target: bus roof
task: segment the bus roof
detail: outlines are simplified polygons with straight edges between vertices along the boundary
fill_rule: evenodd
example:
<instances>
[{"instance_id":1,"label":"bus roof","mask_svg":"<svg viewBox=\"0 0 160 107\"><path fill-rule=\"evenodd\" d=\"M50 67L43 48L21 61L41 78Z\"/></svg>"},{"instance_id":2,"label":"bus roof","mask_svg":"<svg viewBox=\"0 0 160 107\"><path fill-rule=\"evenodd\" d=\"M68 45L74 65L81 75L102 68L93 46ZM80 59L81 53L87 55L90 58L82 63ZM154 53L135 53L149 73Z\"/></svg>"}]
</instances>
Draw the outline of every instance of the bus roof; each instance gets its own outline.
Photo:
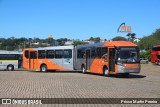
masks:
<instances>
[{"instance_id":1,"label":"bus roof","mask_svg":"<svg viewBox=\"0 0 160 107\"><path fill-rule=\"evenodd\" d=\"M0 50L0 54L22 54L22 52L16 51L10 51L4 50Z\"/></svg>"},{"instance_id":2,"label":"bus roof","mask_svg":"<svg viewBox=\"0 0 160 107\"><path fill-rule=\"evenodd\" d=\"M32 48L26 48L23 50L43 50L56 49L73 49L75 47L72 45L68 46L56 46L50 47L46 47Z\"/></svg>"},{"instance_id":3,"label":"bus roof","mask_svg":"<svg viewBox=\"0 0 160 107\"><path fill-rule=\"evenodd\" d=\"M109 41L111 42L106 42L104 46L137 46L137 45L131 42L127 41Z\"/></svg>"},{"instance_id":4,"label":"bus roof","mask_svg":"<svg viewBox=\"0 0 160 107\"><path fill-rule=\"evenodd\" d=\"M159 45L155 45L152 47L160 47L160 43Z\"/></svg>"},{"instance_id":5,"label":"bus roof","mask_svg":"<svg viewBox=\"0 0 160 107\"><path fill-rule=\"evenodd\" d=\"M87 46L88 47L97 46L95 47L104 46L102 47L109 46L137 46L137 45L131 42L127 41L109 41L105 42L101 42L99 43L87 44L77 45L78 48L82 48Z\"/></svg>"}]
</instances>

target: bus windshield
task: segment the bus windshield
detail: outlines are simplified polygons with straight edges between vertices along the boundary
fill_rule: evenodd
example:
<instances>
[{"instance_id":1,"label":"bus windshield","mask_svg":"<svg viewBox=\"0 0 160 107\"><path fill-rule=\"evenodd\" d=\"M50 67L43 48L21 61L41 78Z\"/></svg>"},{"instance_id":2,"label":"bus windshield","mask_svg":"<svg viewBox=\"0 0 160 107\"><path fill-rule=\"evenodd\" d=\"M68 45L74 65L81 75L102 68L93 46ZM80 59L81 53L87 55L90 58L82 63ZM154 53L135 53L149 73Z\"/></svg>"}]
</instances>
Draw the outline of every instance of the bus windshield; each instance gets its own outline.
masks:
<instances>
[{"instance_id":1,"label":"bus windshield","mask_svg":"<svg viewBox=\"0 0 160 107\"><path fill-rule=\"evenodd\" d=\"M152 51L160 51L160 46L156 46L158 47L152 47Z\"/></svg>"},{"instance_id":2,"label":"bus windshield","mask_svg":"<svg viewBox=\"0 0 160 107\"><path fill-rule=\"evenodd\" d=\"M135 63L139 62L138 48L134 47L121 47L119 50L118 58L118 62L127 63Z\"/></svg>"}]
</instances>

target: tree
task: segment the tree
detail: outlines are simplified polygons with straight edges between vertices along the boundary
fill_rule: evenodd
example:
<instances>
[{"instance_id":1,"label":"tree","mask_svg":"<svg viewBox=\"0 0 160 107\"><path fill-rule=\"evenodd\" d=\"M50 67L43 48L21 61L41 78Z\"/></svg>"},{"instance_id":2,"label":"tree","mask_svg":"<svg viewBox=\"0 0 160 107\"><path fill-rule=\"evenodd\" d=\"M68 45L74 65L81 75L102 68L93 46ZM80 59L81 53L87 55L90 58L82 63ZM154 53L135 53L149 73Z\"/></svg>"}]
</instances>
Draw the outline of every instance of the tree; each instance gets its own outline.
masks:
<instances>
[{"instance_id":1,"label":"tree","mask_svg":"<svg viewBox=\"0 0 160 107\"><path fill-rule=\"evenodd\" d=\"M147 52L140 52L139 56L141 57L139 58L146 58L150 60L150 50L145 51Z\"/></svg>"},{"instance_id":2,"label":"tree","mask_svg":"<svg viewBox=\"0 0 160 107\"><path fill-rule=\"evenodd\" d=\"M62 38L55 40L59 42L57 43L61 46L64 46L62 45L66 44L64 43L70 39L65 38Z\"/></svg>"},{"instance_id":3,"label":"tree","mask_svg":"<svg viewBox=\"0 0 160 107\"><path fill-rule=\"evenodd\" d=\"M78 45L85 44L89 44L87 42L81 41L74 41L72 45L76 46Z\"/></svg>"},{"instance_id":4,"label":"tree","mask_svg":"<svg viewBox=\"0 0 160 107\"><path fill-rule=\"evenodd\" d=\"M141 49L150 50L151 47L155 45L160 44L160 29L158 29L150 35L148 36L143 37L141 40L138 44L140 48Z\"/></svg>"},{"instance_id":5,"label":"tree","mask_svg":"<svg viewBox=\"0 0 160 107\"><path fill-rule=\"evenodd\" d=\"M133 41L135 38L136 34L134 33L128 33L126 36L128 37L128 41L134 42Z\"/></svg>"},{"instance_id":6,"label":"tree","mask_svg":"<svg viewBox=\"0 0 160 107\"><path fill-rule=\"evenodd\" d=\"M100 40L100 37L94 37L96 38L90 37L90 39L88 40L96 42L100 42L101 38Z\"/></svg>"},{"instance_id":7,"label":"tree","mask_svg":"<svg viewBox=\"0 0 160 107\"><path fill-rule=\"evenodd\" d=\"M126 41L128 40L124 37L120 36L117 36L111 39L114 41Z\"/></svg>"}]
</instances>

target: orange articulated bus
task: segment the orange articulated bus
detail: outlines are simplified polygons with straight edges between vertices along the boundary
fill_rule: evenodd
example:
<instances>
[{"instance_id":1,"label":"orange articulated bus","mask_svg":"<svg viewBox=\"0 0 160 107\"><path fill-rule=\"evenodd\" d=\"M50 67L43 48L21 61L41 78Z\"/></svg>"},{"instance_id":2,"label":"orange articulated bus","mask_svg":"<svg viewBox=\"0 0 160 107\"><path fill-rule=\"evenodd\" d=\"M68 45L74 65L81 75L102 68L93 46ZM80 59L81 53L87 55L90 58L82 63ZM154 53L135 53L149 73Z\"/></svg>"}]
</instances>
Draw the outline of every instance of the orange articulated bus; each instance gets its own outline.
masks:
<instances>
[{"instance_id":1,"label":"orange articulated bus","mask_svg":"<svg viewBox=\"0 0 160 107\"><path fill-rule=\"evenodd\" d=\"M32 70L40 71L55 70L82 70L83 73L88 72L100 74L102 74L106 76L110 74L118 74L120 73L124 75L128 75L130 73L138 73L141 71L140 70L139 49L137 45L127 41L112 41L108 42L98 43L73 46L58 46L54 47L36 48L28 48L24 49L23 54L23 62L24 68Z\"/></svg>"}]
</instances>

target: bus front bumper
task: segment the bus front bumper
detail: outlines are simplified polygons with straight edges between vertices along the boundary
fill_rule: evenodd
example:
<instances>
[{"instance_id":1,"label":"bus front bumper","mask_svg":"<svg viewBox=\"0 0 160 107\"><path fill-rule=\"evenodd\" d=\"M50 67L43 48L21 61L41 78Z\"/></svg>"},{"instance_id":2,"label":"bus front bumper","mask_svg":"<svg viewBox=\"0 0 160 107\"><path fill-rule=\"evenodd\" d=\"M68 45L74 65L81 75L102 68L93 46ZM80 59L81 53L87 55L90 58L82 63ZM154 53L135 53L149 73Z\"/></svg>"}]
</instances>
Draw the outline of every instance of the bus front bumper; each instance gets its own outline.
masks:
<instances>
[{"instance_id":1,"label":"bus front bumper","mask_svg":"<svg viewBox=\"0 0 160 107\"><path fill-rule=\"evenodd\" d=\"M139 65L132 67L127 67L120 65L118 65L118 73L140 73L140 68L141 70L140 63Z\"/></svg>"}]
</instances>

